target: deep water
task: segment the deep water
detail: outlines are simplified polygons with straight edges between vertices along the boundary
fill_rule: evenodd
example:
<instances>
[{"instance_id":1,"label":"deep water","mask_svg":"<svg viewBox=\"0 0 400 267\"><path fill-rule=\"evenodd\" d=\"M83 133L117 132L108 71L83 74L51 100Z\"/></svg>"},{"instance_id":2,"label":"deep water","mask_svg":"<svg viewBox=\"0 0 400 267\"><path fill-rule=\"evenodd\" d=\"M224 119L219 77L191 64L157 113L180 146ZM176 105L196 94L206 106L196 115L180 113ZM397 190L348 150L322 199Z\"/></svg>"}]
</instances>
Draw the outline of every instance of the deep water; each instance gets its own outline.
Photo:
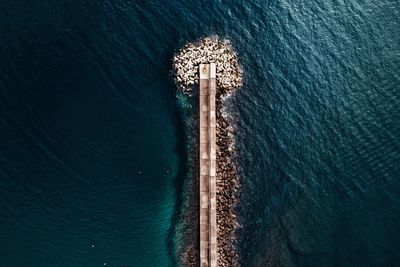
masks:
<instances>
[{"instance_id":1,"label":"deep water","mask_svg":"<svg viewBox=\"0 0 400 267\"><path fill-rule=\"evenodd\" d=\"M0 4L0 266L146 266L177 266L181 222L185 216L185 186L188 182L187 149L188 131L185 112L178 100L171 72L172 55L185 43L213 33L229 38L239 54L245 77L244 86L229 101L229 111L235 123L239 172L242 185L238 210L240 221L238 251L242 266L398 266L400 259L400 31L400 2L387 0L375 1L149 1L141 0L88 1L45 0L41 1L3 0Z\"/></svg>"}]
</instances>

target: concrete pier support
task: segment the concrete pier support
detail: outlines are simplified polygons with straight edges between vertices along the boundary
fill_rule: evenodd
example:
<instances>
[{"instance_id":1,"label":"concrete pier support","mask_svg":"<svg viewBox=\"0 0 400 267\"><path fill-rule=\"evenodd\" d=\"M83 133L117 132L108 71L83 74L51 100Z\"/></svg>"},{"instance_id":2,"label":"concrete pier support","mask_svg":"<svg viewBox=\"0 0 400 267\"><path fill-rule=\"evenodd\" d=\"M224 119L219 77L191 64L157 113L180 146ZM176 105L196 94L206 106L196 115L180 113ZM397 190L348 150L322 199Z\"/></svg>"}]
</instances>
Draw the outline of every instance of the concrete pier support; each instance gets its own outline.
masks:
<instances>
[{"instance_id":1,"label":"concrete pier support","mask_svg":"<svg viewBox=\"0 0 400 267\"><path fill-rule=\"evenodd\" d=\"M216 212L216 122L216 105L215 101L216 95L216 66L214 62L209 64L200 64L199 69L199 74L200 78L199 87L200 91L199 95L200 129L200 149L199 154L200 182L200 262L201 267L217 267L217 235Z\"/></svg>"}]
</instances>

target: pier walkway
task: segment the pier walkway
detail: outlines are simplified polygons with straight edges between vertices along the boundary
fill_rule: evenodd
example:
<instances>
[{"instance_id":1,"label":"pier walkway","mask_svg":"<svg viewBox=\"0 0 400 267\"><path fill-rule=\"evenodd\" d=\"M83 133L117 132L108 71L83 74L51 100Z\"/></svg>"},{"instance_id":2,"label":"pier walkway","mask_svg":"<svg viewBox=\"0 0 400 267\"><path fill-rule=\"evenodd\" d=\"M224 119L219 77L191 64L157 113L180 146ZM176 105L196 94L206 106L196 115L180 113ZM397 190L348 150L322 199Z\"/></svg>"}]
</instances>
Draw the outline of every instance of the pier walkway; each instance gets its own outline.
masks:
<instances>
[{"instance_id":1,"label":"pier walkway","mask_svg":"<svg viewBox=\"0 0 400 267\"><path fill-rule=\"evenodd\" d=\"M199 69L200 80L199 85L199 102L200 122L199 159L200 179L199 184L200 194L200 267L217 267L217 235L216 212L216 106L215 102L216 88L216 66L214 62L209 64L200 64Z\"/></svg>"}]
</instances>

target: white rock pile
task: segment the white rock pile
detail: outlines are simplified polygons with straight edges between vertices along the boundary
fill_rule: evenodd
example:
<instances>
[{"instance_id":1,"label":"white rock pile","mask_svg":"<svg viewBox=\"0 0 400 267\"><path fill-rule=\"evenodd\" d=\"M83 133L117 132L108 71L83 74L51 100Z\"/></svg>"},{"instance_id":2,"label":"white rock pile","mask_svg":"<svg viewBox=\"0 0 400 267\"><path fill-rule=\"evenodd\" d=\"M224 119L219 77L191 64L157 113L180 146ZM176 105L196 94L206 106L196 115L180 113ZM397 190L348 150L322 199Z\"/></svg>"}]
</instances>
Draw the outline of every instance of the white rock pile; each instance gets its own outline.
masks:
<instances>
[{"instance_id":1,"label":"white rock pile","mask_svg":"<svg viewBox=\"0 0 400 267\"><path fill-rule=\"evenodd\" d=\"M193 43L188 43L174 56L173 63L173 67L175 71L175 81L178 87L185 92L190 92L194 86L199 83L198 68L199 64L216 63L216 67L217 71L216 75L217 81L217 88L225 93L240 87L242 83L242 73L238 63L237 55L227 39L219 39L216 35L211 37L207 37Z\"/></svg>"}]
</instances>

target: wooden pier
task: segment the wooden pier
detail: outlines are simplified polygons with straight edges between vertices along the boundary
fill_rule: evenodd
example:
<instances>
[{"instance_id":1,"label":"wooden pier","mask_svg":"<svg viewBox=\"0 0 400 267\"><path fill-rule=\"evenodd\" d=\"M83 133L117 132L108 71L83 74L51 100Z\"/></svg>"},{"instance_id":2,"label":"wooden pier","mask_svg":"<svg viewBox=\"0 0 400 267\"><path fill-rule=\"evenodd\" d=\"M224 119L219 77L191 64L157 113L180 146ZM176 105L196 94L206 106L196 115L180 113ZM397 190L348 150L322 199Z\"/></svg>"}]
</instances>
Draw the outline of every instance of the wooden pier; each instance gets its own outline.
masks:
<instances>
[{"instance_id":1,"label":"wooden pier","mask_svg":"<svg viewBox=\"0 0 400 267\"><path fill-rule=\"evenodd\" d=\"M199 69L199 74L200 78L199 87L200 91L199 95L200 129L199 151L200 185L200 263L201 267L217 267L217 235L216 212L216 105L215 101L216 95L216 66L214 62L209 64L200 64Z\"/></svg>"}]
</instances>

